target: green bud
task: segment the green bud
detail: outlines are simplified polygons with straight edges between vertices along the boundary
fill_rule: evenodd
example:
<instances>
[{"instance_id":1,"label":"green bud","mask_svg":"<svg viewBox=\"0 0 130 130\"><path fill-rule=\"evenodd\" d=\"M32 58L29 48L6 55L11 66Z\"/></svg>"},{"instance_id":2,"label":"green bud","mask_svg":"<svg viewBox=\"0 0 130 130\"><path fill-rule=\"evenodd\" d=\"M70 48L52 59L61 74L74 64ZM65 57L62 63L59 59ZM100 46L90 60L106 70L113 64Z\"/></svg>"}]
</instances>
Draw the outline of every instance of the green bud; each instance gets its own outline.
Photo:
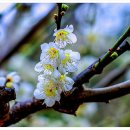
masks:
<instances>
[{"instance_id":1,"label":"green bud","mask_svg":"<svg viewBox=\"0 0 130 130\"><path fill-rule=\"evenodd\" d=\"M117 58L118 57L118 53L117 52L113 52L110 57L113 59Z\"/></svg>"},{"instance_id":2,"label":"green bud","mask_svg":"<svg viewBox=\"0 0 130 130\"><path fill-rule=\"evenodd\" d=\"M62 10L63 11L67 11L69 8L69 6L65 4L62 4L62 8L61 6Z\"/></svg>"}]
</instances>

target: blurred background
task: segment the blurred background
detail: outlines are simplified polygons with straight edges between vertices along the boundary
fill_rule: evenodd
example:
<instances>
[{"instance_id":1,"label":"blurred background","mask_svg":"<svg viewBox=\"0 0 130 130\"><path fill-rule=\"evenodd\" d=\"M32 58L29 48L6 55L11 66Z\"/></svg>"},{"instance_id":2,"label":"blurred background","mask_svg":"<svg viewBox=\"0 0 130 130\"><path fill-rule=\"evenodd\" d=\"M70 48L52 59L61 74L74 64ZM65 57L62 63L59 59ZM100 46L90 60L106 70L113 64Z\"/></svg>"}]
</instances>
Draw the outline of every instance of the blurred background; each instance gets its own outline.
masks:
<instances>
[{"instance_id":1,"label":"blurred background","mask_svg":"<svg viewBox=\"0 0 130 130\"><path fill-rule=\"evenodd\" d=\"M17 93L17 101L24 101L27 99L32 98L34 89L35 89L37 81L37 74L34 70L34 66L39 60L40 55L41 51L39 45L45 42L49 42L54 40L53 34L56 27L53 17L53 13L57 13L57 8L56 4L32 3L1 3L0 6L0 76L6 75L8 73L13 71L17 71L20 76L22 80L19 86L19 89ZM79 73L91 64L101 55L105 53L108 49L112 47L115 42L130 25L130 4L116 4L88 3L78 4L74 3L72 4L68 3L69 9L62 19L62 28L66 27L66 25L72 24L74 27L74 32L78 38L78 42L72 46L67 46L67 48L70 48L74 51L80 52L81 56L78 72L75 72L72 76ZM128 95L123 97L113 100L108 104L102 103L88 103L84 104L78 109L77 113L77 117L61 113L51 110L44 110L31 115L24 119L18 123L11 126L38 126L36 127L49 126L77 127L81 127L86 126L86 127L123 126L130 126L130 108L129 110L130 102L130 95ZM94 76L86 86L89 87L105 87L114 84L122 82L130 79L130 52L126 52L107 67L106 67L101 75ZM14 102L12 100L12 105Z\"/></svg>"}]
</instances>

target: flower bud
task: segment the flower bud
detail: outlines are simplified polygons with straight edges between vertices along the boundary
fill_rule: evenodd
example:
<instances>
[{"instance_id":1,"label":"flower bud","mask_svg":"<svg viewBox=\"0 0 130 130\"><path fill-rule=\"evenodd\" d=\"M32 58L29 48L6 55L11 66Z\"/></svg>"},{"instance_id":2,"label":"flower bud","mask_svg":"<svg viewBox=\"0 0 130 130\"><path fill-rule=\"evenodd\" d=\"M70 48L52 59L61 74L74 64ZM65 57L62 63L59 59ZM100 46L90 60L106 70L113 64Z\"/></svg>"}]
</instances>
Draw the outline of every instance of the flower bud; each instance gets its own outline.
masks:
<instances>
[{"instance_id":1,"label":"flower bud","mask_svg":"<svg viewBox=\"0 0 130 130\"><path fill-rule=\"evenodd\" d=\"M65 13L65 11L62 11L61 14L63 17Z\"/></svg>"},{"instance_id":2,"label":"flower bud","mask_svg":"<svg viewBox=\"0 0 130 130\"><path fill-rule=\"evenodd\" d=\"M118 53L117 52L113 52L110 57L113 59L117 58L118 57Z\"/></svg>"},{"instance_id":3,"label":"flower bud","mask_svg":"<svg viewBox=\"0 0 130 130\"><path fill-rule=\"evenodd\" d=\"M65 4L62 4L62 11L66 11L65 12L69 9L69 6Z\"/></svg>"}]
</instances>

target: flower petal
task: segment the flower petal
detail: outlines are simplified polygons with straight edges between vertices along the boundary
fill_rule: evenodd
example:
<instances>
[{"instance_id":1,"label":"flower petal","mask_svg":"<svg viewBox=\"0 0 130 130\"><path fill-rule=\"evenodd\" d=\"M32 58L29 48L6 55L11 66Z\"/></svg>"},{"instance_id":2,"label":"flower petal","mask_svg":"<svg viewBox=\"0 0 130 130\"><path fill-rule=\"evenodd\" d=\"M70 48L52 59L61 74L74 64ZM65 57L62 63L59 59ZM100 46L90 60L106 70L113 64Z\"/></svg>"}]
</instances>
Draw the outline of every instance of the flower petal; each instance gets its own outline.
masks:
<instances>
[{"instance_id":1,"label":"flower petal","mask_svg":"<svg viewBox=\"0 0 130 130\"><path fill-rule=\"evenodd\" d=\"M34 70L37 72L42 72L43 70L43 66L41 62L38 62L35 66Z\"/></svg>"},{"instance_id":2,"label":"flower petal","mask_svg":"<svg viewBox=\"0 0 130 130\"><path fill-rule=\"evenodd\" d=\"M13 78L13 82L18 83L19 83L21 78L20 77L19 75L14 75Z\"/></svg>"},{"instance_id":3,"label":"flower petal","mask_svg":"<svg viewBox=\"0 0 130 130\"><path fill-rule=\"evenodd\" d=\"M47 43L43 43L42 45L41 43L41 48L42 52L43 52L49 48L48 44Z\"/></svg>"},{"instance_id":4,"label":"flower petal","mask_svg":"<svg viewBox=\"0 0 130 130\"><path fill-rule=\"evenodd\" d=\"M65 52L62 50L60 50L59 53L60 58L62 61L65 57Z\"/></svg>"},{"instance_id":5,"label":"flower petal","mask_svg":"<svg viewBox=\"0 0 130 130\"><path fill-rule=\"evenodd\" d=\"M73 61L77 61L80 60L80 53L78 52L71 52L71 57Z\"/></svg>"},{"instance_id":6,"label":"flower petal","mask_svg":"<svg viewBox=\"0 0 130 130\"><path fill-rule=\"evenodd\" d=\"M55 69L53 74L54 78L58 79L56 78L60 77L61 74L60 73L57 69Z\"/></svg>"},{"instance_id":7,"label":"flower petal","mask_svg":"<svg viewBox=\"0 0 130 130\"><path fill-rule=\"evenodd\" d=\"M47 105L45 106L52 107L55 103L55 102L54 98L46 98L44 101L44 103Z\"/></svg>"},{"instance_id":8,"label":"flower petal","mask_svg":"<svg viewBox=\"0 0 130 130\"><path fill-rule=\"evenodd\" d=\"M0 87L1 87L5 86L6 78L4 77L0 77Z\"/></svg>"},{"instance_id":9,"label":"flower petal","mask_svg":"<svg viewBox=\"0 0 130 130\"><path fill-rule=\"evenodd\" d=\"M38 81L41 82L45 82L45 78L46 80L45 75L42 75L42 74L38 76Z\"/></svg>"},{"instance_id":10,"label":"flower petal","mask_svg":"<svg viewBox=\"0 0 130 130\"><path fill-rule=\"evenodd\" d=\"M70 33L72 33L74 30L73 25L68 25L70 26L67 25L65 29L67 31Z\"/></svg>"},{"instance_id":11,"label":"flower petal","mask_svg":"<svg viewBox=\"0 0 130 130\"><path fill-rule=\"evenodd\" d=\"M60 101L61 97L60 94L57 94L55 97L55 101Z\"/></svg>"},{"instance_id":12,"label":"flower petal","mask_svg":"<svg viewBox=\"0 0 130 130\"><path fill-rule=\"evenodd\" d=\"M66 82L64 86L65 91L67 91L71 90L74 83L74 82L71 78L67 77L66 78Z\"/></svg>"},{"instance_id":13,"label":"flower petal","mask_svg":"<svg viewBox=\"0 0 130 130\"><path fill-rule=\"evenodd\" d=\"M67 35L68 38L71 42L68 43L72 44L77 42L77 38L75 34L71 33Z\"/></svg>"},{"instance_id":14,"label":"flower petal","mask_svg":"<svg viewBox=\"0 0 130 130\"><path fill-rule=\"evenodd\" d=\"M44 93L42 93L39 89L35 89L34 93L34 97L37 99L45 99L45 97Z\"/></svg>"}]
</instances>

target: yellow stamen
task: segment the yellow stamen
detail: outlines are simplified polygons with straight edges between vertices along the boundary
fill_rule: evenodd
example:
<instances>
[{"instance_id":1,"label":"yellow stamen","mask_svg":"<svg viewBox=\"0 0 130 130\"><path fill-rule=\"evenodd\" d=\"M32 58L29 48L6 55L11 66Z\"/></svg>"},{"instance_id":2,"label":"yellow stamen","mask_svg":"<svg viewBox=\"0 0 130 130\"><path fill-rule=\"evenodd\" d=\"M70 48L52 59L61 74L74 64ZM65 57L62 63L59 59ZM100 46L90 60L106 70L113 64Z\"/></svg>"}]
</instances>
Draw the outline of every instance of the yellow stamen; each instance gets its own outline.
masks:
<instances>
[{"instance_id":1,"label":"yellow stamen","mask_svg":"<svg viewBox=\"0 0 130 130\"><path fill-rule=\"evenodd\" d=\"M44 92L48 98L49 97L56 96L56 89L55 85L53 81L49 81L48 83L44 88Z\"/></svg>"},{"instance_id":2,"label":"yellow stamen","mask_svg":"<svg viewBox=\"0 0 130 130\"><path fill-rule=\"evenodd\" d=\"M48 50L48 53L51 59L53 59L57 57L58 57L58 50L52 47Z\"/></svg>"},{"instance_id":3,"label":"yellow stamen","mask_svg":"<svg viewBox=\"0 0 130 130\"><path fill-rule=\"evenodd\" d=\"M68 32L64 30L61 30L57 32L55 40L58 41L63 40L61 41L65 41L67 39L67 35L70 34Z\"/></svg>"},{"instance_id":4,"label":"yellow stamen","mask_svg":"<svg viewBox=\"0 0 130 130\"><path fill-rule=\"evenodd\" d=\"M44 67L46 70L54 71L54 70L53 66L49 64L45 64Z\"/></svg>"},{"instance_id":5,"label":"yellow stamen","mask_svg":"<svg viewBox=\"0 0 130 130\"><path fill-rule=\"evenodd\" d=\"M71 58L70 60L70 56L67 52L65 55L65 57L62 61L61 59L61 62L64 66L67 62L70 62Z\"/></svg>"},{"instance_id":6,"label":"yellow stamen","mask_svg":"<svg viewBox=\"0 0 130 130\"><path fill-rule=\"evenodd\" d=\"M67 77L65 75L61 75L59 79L61 83L62 82L65 81L65 77Z\"/></svg>"}]
</instances>

